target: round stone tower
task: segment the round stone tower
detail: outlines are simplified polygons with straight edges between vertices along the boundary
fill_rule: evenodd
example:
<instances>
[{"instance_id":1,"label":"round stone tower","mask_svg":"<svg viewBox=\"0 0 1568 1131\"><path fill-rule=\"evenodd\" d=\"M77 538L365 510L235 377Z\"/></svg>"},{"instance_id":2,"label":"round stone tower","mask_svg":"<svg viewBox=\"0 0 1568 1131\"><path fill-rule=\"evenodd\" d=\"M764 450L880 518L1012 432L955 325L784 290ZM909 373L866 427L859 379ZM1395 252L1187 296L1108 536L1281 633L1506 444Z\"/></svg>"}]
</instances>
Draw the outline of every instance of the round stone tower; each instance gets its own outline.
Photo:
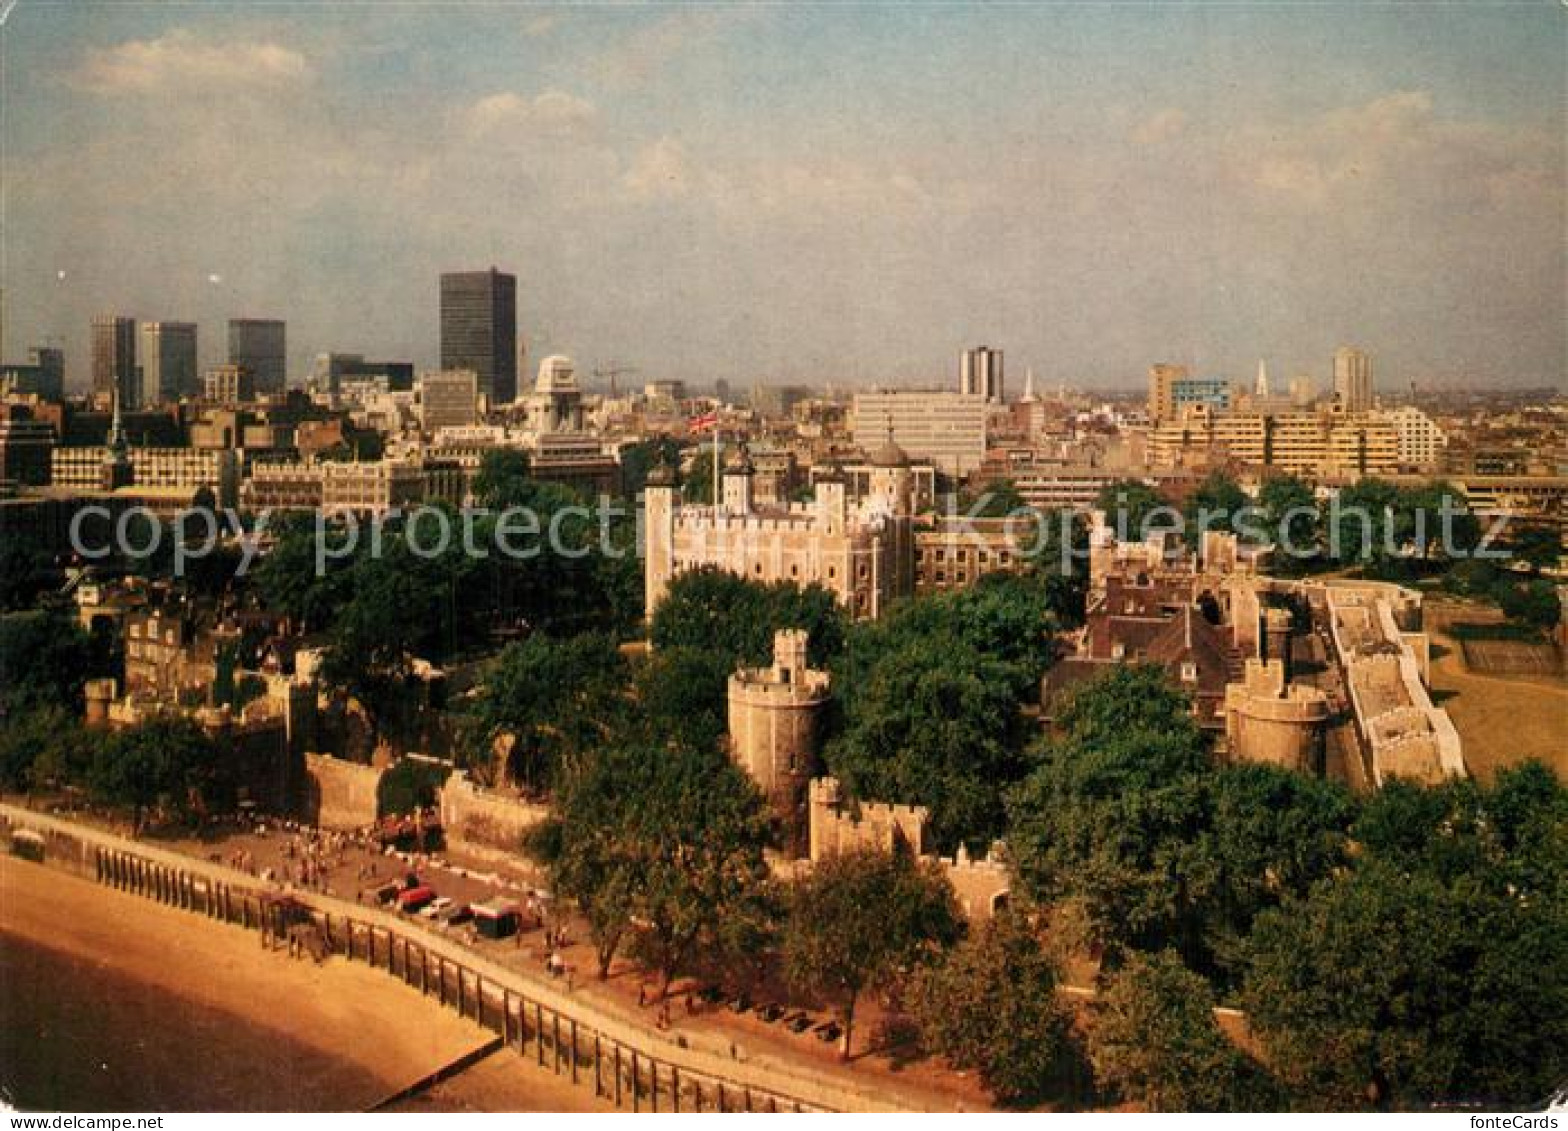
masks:
<instances>
[{"instance_id":1,"label":"round stone tower","mask_svg":"<svg viewBox=\"0 0 1568 1131\"><path fill-rule=\"evenodd\" d=\"M784 828L786 849L795 857L805 854L807 833L806 804L808 784L816 766L820 717L829 695L829 674L807 666L807 632L791 629L775 633L773 665L767 668L741 669L730 677L728 685L728 720L731 756L759 787Z\"/></svg>"}]
</instances>

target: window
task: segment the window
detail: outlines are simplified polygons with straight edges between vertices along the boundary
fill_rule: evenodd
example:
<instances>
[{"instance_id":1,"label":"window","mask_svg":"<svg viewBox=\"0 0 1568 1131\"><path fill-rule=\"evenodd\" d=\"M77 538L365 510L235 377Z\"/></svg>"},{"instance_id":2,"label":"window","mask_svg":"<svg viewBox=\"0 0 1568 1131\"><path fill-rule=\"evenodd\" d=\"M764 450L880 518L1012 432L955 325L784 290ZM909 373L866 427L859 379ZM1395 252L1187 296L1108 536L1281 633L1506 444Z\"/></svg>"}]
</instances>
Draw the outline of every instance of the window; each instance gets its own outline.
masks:
<instances>
[{"instance_id":1,"label":"window","mask_svg":"<svg viewBox=\"0 0 1568 1131\"><path fill-rule=\"evenodd\" d=\"M1120 660L1125 657L1125 645L1120 642L1113 644L1111 654L1113 659Z\"/></svg>"},{"instance_id":2,"label":"window","mask_svg":"<svg viewBox=\"0 0 1568 1131\"><path fill-rule=\"evenodd\" d=\"M1197 665L1191 661L1185 661L1181 667L1181 678L1183 682L1190 683L1196 683L1198 674Z\"/></svg>"}]
</instances>

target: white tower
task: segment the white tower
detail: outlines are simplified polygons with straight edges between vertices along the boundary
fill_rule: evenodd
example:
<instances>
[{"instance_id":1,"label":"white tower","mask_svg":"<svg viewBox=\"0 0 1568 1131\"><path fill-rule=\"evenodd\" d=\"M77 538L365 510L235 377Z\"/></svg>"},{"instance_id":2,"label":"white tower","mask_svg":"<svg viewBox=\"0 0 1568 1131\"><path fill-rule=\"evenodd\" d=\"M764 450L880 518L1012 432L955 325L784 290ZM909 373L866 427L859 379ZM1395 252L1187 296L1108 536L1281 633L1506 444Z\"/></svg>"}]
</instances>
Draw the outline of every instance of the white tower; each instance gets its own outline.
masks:
<instances>
[{"instance_id":1,"label":"white tower","mask_svg":"<svg viewBox=\"0 0 1568 1131\"><path fill-rule=\"evenodd\" d=\"M1269 396L1269 384L1266 360L1259 359L1258 368L1255 385L1255 395L1260 398L1265 398Z\"/></svg>"}]
</instances>

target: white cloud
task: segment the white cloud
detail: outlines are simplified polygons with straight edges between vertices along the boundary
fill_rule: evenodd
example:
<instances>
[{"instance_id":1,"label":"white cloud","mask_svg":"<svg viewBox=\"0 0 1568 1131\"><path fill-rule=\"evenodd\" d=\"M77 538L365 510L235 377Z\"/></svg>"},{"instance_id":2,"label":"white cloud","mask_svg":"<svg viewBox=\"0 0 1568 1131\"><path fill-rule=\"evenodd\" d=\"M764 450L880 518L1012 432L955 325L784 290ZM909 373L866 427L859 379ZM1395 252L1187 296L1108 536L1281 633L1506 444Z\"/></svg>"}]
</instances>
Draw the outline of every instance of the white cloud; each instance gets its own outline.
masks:
<instances>
[{"instance_id":1,"label":"white cloud","mask_svg":"<svg viewBox=\"0 0 1568 1131\"><path fill-rule=\"evenodd\" d=\"M236 88L278 87L309 81L312 71L304 54L272 41L242 40L223 42L203 38L183 29L175 29L156 39L128 41L111 47L91 50L72 77L77 86L98 94L153 94L171 90L200 88L211 93Z\"/></svg>"},{"instance_id":2,"label":"white cloud","mask_svg":"<svg viewBox=\"0 0 1568 1131\"><path fill-rule=\"evenodd\" d=\"M622 178L622 184L633 197L639 199L678 198L686 195L691 185L692 171L685 149L678 140L670 137L663 137L639 151Z\"/></svg>"},{"instance_id":3,"label":"white cloud","mask_svg":"<svg viewBox=\"0 0 1568 1131\"><path fill-rule=\"evenodd\" d=\"M532 98L510 91L499 92L482 98L468 107L464 114L468 128L475 134L498 132L567 136L588 130L596 124L599 112L592 102L553 88Z\"/></svg>"},{"instance_id":4,"label":"white cloud","mask_svg":"<svg viewBox=\"0 0 1568 1131\"><path fill-rule=\"evenodd\" d=\"M554 32L562 23L561 13L556 12L546 12L532 15L523 22L523 34L529 38L543 38Z\"/></svg>"},{"instance_id":5,"label":"white cloud","mask_svg":"<svg viewBox=\"0 0 1568 1131\"><path fill-rule=\"evenodd\" d=\"M1137 125L1130 134L1131 140L1138 145L1154 145L1173 140L1185 132L1189 123L1189 117L1185 111L1179 108L1169 107L1158 111Z\"/></svg>"}]
</instances>

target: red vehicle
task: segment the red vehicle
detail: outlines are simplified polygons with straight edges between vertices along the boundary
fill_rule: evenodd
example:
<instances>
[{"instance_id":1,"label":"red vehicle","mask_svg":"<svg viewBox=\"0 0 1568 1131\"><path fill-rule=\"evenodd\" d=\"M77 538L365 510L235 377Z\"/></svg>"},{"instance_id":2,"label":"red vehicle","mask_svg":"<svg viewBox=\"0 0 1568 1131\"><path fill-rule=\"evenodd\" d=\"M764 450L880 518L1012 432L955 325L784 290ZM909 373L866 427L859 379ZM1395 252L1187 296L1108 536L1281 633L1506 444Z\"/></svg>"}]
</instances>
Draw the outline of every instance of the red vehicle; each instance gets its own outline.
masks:
<instances>
[{"instance_id":1,"label":"red vehicle","mask_svg":"<svg viewBox=\"0 0 1568 1131\"><path fill-rule=\"evenodd\" d=\"M436 898L436 891L427 885L420 885L403 891L397 895L397 904L398 910L410 914L416 913Z\"/></svg>"}]
</instances>

